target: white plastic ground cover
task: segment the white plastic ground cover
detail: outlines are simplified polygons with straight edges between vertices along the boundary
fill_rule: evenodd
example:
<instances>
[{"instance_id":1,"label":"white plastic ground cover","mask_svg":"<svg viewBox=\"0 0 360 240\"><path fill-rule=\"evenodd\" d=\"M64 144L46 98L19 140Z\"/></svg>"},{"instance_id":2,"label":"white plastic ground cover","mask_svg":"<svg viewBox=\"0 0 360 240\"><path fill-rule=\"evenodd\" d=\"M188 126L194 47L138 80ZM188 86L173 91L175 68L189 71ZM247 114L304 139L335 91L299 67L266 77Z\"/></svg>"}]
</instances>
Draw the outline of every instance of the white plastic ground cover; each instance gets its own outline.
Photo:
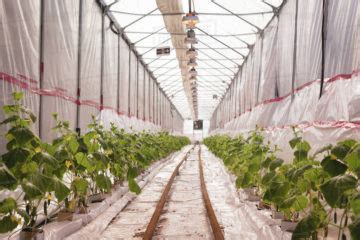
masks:
<instances>
[{"instance_id":1,"label":"white plastic ground cover","mask_svg":"<svg viewBox=\"0 0 360 240\"><path fill-rule=\"evenodd\" d=\"M204 176L208 193L219 224L223 227L225 240L226 239L259 240L282 240L291 239L291 234L280 230L280 220L275 220L270 217L271 212L268 210L257 210L256 203L247 201L245 193L236 189L235 184L236 178L228 172L221 159L219 159L209 152L206 146L202 145L202 159L204 172Z\"/></svg>"},{"instance_id":2,"label":"white plastic ground cover","mask_svg":"<svg viewBox=\"0 0 360 240\"><path fill-rule=\"evenodd\" d=\"M172 158L155 165L149 170L150 172L139 184L143 191L137 196L129 192L124 195L109 208L106 210L93 221L79 231L67 237L66 240L93 239L97 239L110 237L106 239L112 239L119 237L126 239L126 232L130 232L132 228L131 221L132 220L128 219L125 231L114 228L115 234L111 229L116 225L117 219L122 218L122 216L128 212L129 207L134 206L141 198L146 197L156 198L160 196L162 188L166 183L169 176L163 173L167 168L169 173L173 170L178 163L184 156L191 146L187 146L177 154L174 154ZM161 186L156 189L158 193L152 192L154 183L158 183L162 182ZM138 219L143 225L147 223L145 219L138 217ZM152 214L151 210L148 214ZM162 178L162 181L158 180Z\"/></svg>"},{"instance_id":3,"label":"white plastic ground cover","mask_svg":"<svg viewBox=\"0 0 360 240\"><path fill-rule=\"evenodd\" d=\"M203 199L201 190L199 172L199 162L198 153L199 147L197 146L191 151L186 160L182 165L173 183L166 202L159 220L157 226L153 239L213 239L212 231Z\"/></svg>"},{"instance_id":4,"label":"white plastic ground cover","mask_svg":"<svg viewBox=\"0 0 360 240\"><path fill-rule=\"evenodd\" d=\"M303 131L304 138L310 142L313 152L330 143L333 144L341 140L348 138L360 139L360 98L360 77L359 72L355 72L351 75L341 75L329 80L325 83L324 93L320 100L318 98L319 87L320 83L316 81L296 92L294 97L289 96L272 102L262 104L243 114L225 125L225 127L214 130L211 134L227 134L234 136L240 133L245 134L257 126L265 128L264 134L271 143L280 147L283 151L276 153L286 161L290 161L293 153L288 143L293 136L292 126L297 127Z\"/></svg>"},{"instance_id":5,"label":"white plastic ground cover","mask_svg":"<svg viewBox=\"0 0 360 240\"><path fill-rule=\"evenodd\" d=\"M61 240L73 233L88 225L91 228L89 224L100 216L104 219L99 222L104 223L106 218L108 222L112 221L106 215L102 216L103 212L114 211L117 213L132 199L136 197L135 193L130 192L127 183L121 186L119 185L115 186L111 195L109 196L102 202L89 204L89 209L87 214L74 214L73 221L69 221L59 222L55 221L44 225L43 229L45 234L45 239L54 240ZM145 186L162 167L170 161L183 153L187 151L185 147L184 149L154 163L145 171L135 179L141 189ZM15 231L14 233L0 235L0 239L10 239L15 240L19 239L19 232ZM7 191L3 191L0 197L0 200L8 196L17 197L20 193L20 191L13 192ZM58 211L58 207L55 205L51 205L48 211L50 216L54 214ZM41 216L38 220L39 223L45 219Z\"/></svg>"}]
</instances>

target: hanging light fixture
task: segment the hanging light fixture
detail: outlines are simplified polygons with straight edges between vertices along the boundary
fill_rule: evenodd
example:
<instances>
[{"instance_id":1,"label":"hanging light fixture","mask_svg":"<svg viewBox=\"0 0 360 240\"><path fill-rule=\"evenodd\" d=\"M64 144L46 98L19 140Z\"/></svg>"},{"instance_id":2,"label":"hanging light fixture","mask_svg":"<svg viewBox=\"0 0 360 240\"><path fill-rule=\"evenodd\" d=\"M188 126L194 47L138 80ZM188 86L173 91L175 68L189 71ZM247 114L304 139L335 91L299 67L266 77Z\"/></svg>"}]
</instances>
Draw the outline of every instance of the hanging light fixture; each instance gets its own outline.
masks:
<instances>
[{"instance_id":1,"label":"hanging light fixture","mask_svg":"<svg viewBox=\"0 0 360 240\"><path fill-rule=\"evenodd\" d=\"M196 81L192 82L191 81L191 85L192 87L196 87L197 85Z\"/></svg>"},{"instance_id":2,"label":"hanging light fixture","mask_svg":"<svg viewBox=\"0 0 360 240\"><path fill-rule=\"evenodd\" d=\"M197 38L196 37L195 31L193 29L189 29L191 30L188 30L187 35L187 37L186 37L184 42L187 44L197 44L198 42Z\"/></svg>"},{"instance_id":3,"label":"hanging light fixture","mask_svg":"<svg viewBox=\"0 0 360 240\"><path fill-rule=\"evenodd\" d=\"M197 72L195 69L196 68L192 68L189 72L190 76L195 77L196 77L198 73Z\"/></svg>"},{"instance_id":4,"label":"hanging light fixture","mask_svg":"<svg viewBox=\"0 0 360 240\"><path fill-rule=\"evenodd\" d=\"M186 51L186 56L190 58L191 59L192 59L196 58L198 54L196 50L192 45L190 49Z\"/></svg>"},{"instance_id":5,"label":"hanging light fixture","mask_svg":"<svg viewBox=\"0 0 360 240\"><path fill-rule=\"evenodd\" d=\"M189 12L191 13L187 13L182 19L183 24L185 25L187 29L194 29L199 22L199 18L196 12Z\"/></svg>"},{"instance_id":6,"label":"hanging light fixture","mask_svg":"<svg viewBox=\"0 0 360 240\"><path fill-rule=\"evenodd\" d=\"M196 59L190 59L187 65L190 67L197 67L198 65L196 61Z\"/></svg>"},{"instance_id":7,"label":"hanging light fixture","mask_svg":"<svg viewBox=\"0 0 360 240\"><path fill-rule=\"evenodd\" d=\"M186 29L192 29L196 27L196 23L197 24L199 23L199 19L198 15L195 11L195 8L193 12L192 7L193 2L190 0L188 1L189 5L189 13L188 13L184 16L183 16L182 20L183 24L188 28Z\"/></svg>"}]
</instances>

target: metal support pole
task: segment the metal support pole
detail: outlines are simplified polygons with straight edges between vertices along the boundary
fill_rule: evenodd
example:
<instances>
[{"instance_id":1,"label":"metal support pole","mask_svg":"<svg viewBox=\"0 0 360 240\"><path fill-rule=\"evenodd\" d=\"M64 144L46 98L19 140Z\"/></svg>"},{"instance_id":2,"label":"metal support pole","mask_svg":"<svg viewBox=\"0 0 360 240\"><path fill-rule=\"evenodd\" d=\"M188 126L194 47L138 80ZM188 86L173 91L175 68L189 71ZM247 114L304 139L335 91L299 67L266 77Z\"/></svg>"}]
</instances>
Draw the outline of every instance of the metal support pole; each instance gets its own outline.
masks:
<instances>
[{"instance_id":1,"label":"metal support pole","mask_svg":"<svg viewBox=\"0 0 360 240\"><path fill-rule=\"evenodd\" d=\"M325 56L326 46L327 27L328 9L328 0L323 0L323 7L322 24L321 43L322 54L321 57L321 76L320 91L319 98L321 98L323 93L324 84L325 74L325 64L326 58L325 60L326 54Z\"/></svg>"},{"instance_id":2,"label":"metal support pole","mask_svg":"<svg viewBox=\"0 0 360 240\"><path fill-rule=\"evenodd\" d=\"M119 33L118 38L118 58L117 75L117 103L116 108L119 113L120 111L120 84L121 78L120 74L121 68L120 69L121 55L121 45L120 47L121 40L121 36Z\"/></svg>"},{"instance_id":3,"label":"metal support pole","mask_svg":"<svg viewBox=\"0 0 360 240\"><path fill-rule=\"evenodd\" d=\"M44 71L44 25L45 5L45 1L41 0L40 13L40 32L39 53L40 57L39 62L39 86L41 90L43 87L43 83L44 75L43 77ZM42 112L42 107L43 97L40 93L39 100L39 117L38 121L39 135L40 138L43 138L42 129L42 119L43 121Z\"/></svg>"},{"instance_id":4,"label":"metal support pole","mask_svg":"<svg viewBox=\"0 0 360 240\"><path fill-rule=\"evenodd\" d=\"M142 102L143 106L142 105L143 109L143 120L147 120L145 119L146 117L146 110L145 112L146 106L146 84L147 86L146 81L146 73L145 68L143 68L144 72L143 70L143 104Z\"/></svg>"},{"instance_id":5,"label":"metal support pole","mask_svg":"<svg viewBox=\"0 0 360 240\"><path fill-rule=\"evenodd\" d=\"M295 13L295 23L294 40L293 57L293 64L292 81L292 86L291 84L292 90L292 100L294 96L295 85L296 71L297 49L297 39L298 17L298 4L299 4L298 0L296 0Z\"/></svg>"},{"instance_id":6,"label":"metal support pole","mask_svg":"<svg viewBox=\"0 0 360 240\"><path fill-rule=\"evenodd\" d=\"M129 52L129 63L128 68L129 66L129 71L128 88L128 116L132 115L131 114L131 56L132 51L130 50L132 50L130 47Z\"/></svg>"},{"instance_id":7,"label":"metal support pole","mask_svg":"<svg viewBox=\"0 0 360 240\"><path fill-rule=\"evenodd\" d=\"M77 95L76 114L76 132L80 133L79 134L79 136L81 131L80 126L80 101L81 93L80 88L81 74L82 54L81 55L82 45L82 23L83 9L82 11L83 5L83 0L80 0L79 3L79 15L78 44L78 53L77 72Z\"/></svg>"},{"instance_id":8,"label":"metal support pole","mask_svg":"<svg viewBox=\"0 0 360 240\"><path fill-rule=\"evenodd\" d=\"M136 99L136 118L139 119L139 75L140 77L139 70L139 61L137 58L137 65L136 63L137 68L136 73L137 77L136 75L136 93L135 97L136 95L135 101Z\"/></svg>"},{"instance_id":9,"label":"metal support pole","mask_svg":"<svg viewBox=\"0 0 360 240\"><path fill-rule=\"evenodd\" d=\"M103 83L104 85L104 67L105 49L105 11L103 11L102 16L102 28L101 32L102 36L101 41L101 63L100 68L101 73L100 80L100 111L103 110L104 101L103 103L104 88Z\"/></svg>"}]
</instances>

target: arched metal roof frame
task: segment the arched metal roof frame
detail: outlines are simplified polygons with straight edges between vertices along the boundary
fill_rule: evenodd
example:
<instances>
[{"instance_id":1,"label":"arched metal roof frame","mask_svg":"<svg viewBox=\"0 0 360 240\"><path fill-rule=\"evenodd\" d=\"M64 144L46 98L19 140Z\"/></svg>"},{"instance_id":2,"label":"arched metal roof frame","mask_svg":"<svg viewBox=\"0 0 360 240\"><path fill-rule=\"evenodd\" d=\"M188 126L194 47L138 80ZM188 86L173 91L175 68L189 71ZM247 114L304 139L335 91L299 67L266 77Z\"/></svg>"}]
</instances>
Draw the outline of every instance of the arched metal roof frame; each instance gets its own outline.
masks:
<instances>
[{"instance_id":1,"label":"arched metal roof frame","mask_svg":"<svg viewBox=\"0 0 360 240\"><path fill-rule=\"evenodd\" d=\"M256 35L262 32L265 27L277 13L286 0L253 0L231 1L243 4L251 1L264 4L259 11L239 12L235 13L236 9L225 4L232 0L214 0L202 1L211 6L212 11L208 11L206 8L202 9L200 2L195 0L195 5L201 21L205 18L234 18L250 27L244 32L234 31L229 33L217 32L212 32L211 29L199 24L195 30L199 43L195 48L197 48L199 55L197 60L198 64L197 71L199 72L198 81L198 92L199 106L203 107L204 111L199 107L200 113L199 118L209 119L231 84L236 77L244 61L250 52L255 41ZM174 13L160 13L156 5L155 0L145 2L154 2L151 5L156 7L150 8L142 7L137 9L127 8L125 3L136 2L136 0L100 0L107 6L107 12L111 14L116 21L121 30L121 34L125 34L138 54L138 56L152 75L157 81L164 92L177 108L184 118L190 117L189 112L184 105L187 102L185 93L181 91L182 83L181 72L178 66L178 60L173 52L167 57L157 57L155 54L156 47L163 46L169 46L174 50L171 41L171 35L166 30L163 21L163 15L184 15L188 7L184 3L184 12ZM144 23L145 19L151 25L152 19L157 19L156 22L163 24L151 26L154 30L135 28L140 23ZM270 17L259 26L252 17L270 15ZM183 33L170 33L173 34L186 35ZM217 98L213 99L213 94L217 94ZM188 0L178 0L186 3ZM138 0L141 2L144 6L144 1ZM123 21L125 15L127 21ZM211 107L205 107L206 104Z\"/></svg>"}]
</instances>

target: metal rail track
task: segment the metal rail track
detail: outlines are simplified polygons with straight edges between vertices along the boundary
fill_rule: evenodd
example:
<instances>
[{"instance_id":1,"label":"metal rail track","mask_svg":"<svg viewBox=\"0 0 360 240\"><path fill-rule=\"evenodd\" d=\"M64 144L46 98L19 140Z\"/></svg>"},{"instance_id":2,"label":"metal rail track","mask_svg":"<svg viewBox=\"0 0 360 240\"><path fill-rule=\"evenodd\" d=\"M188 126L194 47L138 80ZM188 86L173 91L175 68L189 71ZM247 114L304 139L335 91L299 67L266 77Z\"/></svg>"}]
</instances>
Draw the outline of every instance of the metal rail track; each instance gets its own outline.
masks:
<instances>
[{"instance_id":1,"label":"metal rail track","mask_svg":"<svg viewBox=\"0 0 360 240\"><path fill-rule=\"evenodd\" d=\"M179 174L179 169L186 160L190 152L194 150L195 146L188 151L182 160L177 166L171 176L158 202L154 212L143 236L143 240L151 240L154 234L161 215L164 207L168 199L169 193L176 176ZM214 211L211 204L206 187L204 178L202 165L201 154L201 146L199 145L198 157L199 159L199 167L200 183L202 195L204 203L210 223L212 229L213 235L215 240L223 240L224 238L223 233L220 226L218 222Z\"/></svg>"}]
</instances>

